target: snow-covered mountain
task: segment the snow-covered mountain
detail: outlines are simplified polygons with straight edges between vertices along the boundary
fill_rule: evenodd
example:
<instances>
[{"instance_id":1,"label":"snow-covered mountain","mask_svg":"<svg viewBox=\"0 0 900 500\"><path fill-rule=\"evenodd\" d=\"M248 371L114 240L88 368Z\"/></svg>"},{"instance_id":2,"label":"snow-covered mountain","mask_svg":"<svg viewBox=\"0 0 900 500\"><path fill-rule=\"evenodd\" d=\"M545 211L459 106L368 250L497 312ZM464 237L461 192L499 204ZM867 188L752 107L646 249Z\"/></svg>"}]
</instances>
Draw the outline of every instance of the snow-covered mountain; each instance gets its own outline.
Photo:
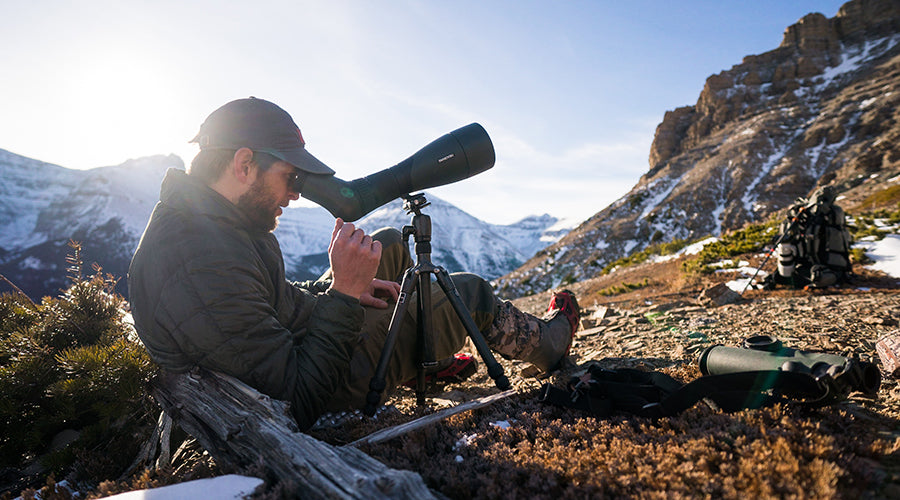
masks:
<instances>
[{"instance_id":1,"label":"snow-covered mountain","mask_svg":"<svg viewBox=\"0 0 900 500\"><path fill-rule=\"evenodd\" d=\"M118 292L126 294L125 278L128 264L158 197L160 183L169 168L185 168L178 156L156 156L130 160L120 165L84 170L73 170L0 150L0 263L0 274L34 298L54 294L66 285L66 256L73 251L67 244L71 239L81 243L86 273L95 261L107 272L120 279ZM493 279L516 268L535 252L560 238L565 232L559 220L548 215L527 218L513 225L499 226L480 221L450 204L428 194L432 205L423 210L433 219L433 261L452 272L465 270ZM312 279L320 275L328 266L326 253L334 219L326 210L318 207L290 207L282 214L276 234L281 244L289 278L299 280ZM385 226L400 228L411 221L399 200L374 212L358 222L359 226L369 230ZM2 284L0 292L8 290L8 285Z\"/></svg>"},{"instance_id":2,"label":"snow-covered mountain","mask_svg":"<svg viewBox=\"0 0 900 500\"><path fill-rule=\"evenodd\" d=\"M498 277L522 264L537 251L559 239L564 233L559 220L547 214L528 217L516 223L504 226L491 224L476 218L438 197L426 192L425 197L430 204L420 211L432 219L432 261L450 271L470 271L490 279ZM359 221L358 226L369 232L385 226L399 228L411 223L412 215L403 209L403 201L398 199L374 211Z\"/></svg>"}]
</instances>

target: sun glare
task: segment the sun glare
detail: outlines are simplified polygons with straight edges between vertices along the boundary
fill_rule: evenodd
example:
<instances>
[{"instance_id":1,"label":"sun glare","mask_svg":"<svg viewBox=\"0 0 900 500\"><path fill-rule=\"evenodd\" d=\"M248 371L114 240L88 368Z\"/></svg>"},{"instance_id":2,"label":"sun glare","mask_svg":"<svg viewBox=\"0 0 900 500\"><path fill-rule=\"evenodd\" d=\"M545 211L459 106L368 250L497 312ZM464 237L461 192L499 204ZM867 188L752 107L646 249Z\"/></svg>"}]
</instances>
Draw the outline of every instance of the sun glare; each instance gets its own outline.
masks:
<instances>
[{"instance_id":1,"label":"sun glare","mask_svg":"<svg viewBox=\"0 0 900 500\"><path fill-rule=\"evenodd\" d=\"M127 159L145 155L175 152L172 148L173 129L182 126L172 115L185 97L177 92L173 75L160 61L151 56L119 50L108 50L72 63L65 73L67 77L61 83L61 97L55 119L61 125L58 143L68 150L65 156L78 159L76 164L64 166L87 168L119 163Z\"/></svg>"}]
</instances>

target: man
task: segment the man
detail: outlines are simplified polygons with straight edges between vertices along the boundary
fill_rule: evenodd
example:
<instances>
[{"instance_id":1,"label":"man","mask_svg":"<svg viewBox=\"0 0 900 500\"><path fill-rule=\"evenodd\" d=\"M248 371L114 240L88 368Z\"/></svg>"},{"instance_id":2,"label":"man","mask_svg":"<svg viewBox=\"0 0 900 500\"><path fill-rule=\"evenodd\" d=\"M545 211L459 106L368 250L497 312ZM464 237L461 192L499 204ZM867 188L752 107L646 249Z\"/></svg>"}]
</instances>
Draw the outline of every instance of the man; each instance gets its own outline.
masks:
<instances>
[{"instance_id":1,"label":"man","mask_svg":"<svg viewBox=\"0 0 900 500\"><path fill-rule=\"evenodd\" d=\"M250 97L230 102L210 114L193 140L201 146L187 173L171 168L162 183L161 195L130 265L128 283L136 329L153 359L164 369L181 373L197 366L230 374L272 397L288 401L300 427L307 430L323 412L361 408L385 338L399 290L398 280L412 263L407 246L397 230L383 230L371 235L337 218L328 251L331 268L326 279L299 284L287 281L280 246L272 233L283 208L300 195L292 190L299 170L314 174L333 174L332 170L307 152L299 129L289 114L271 102ZM473 274L458 273L452 278L490 347L504 356L528 361L545 370L553 369L567 353L578 322L578 306L571 292L555 293L546 319L537 319L494 297L489 283ZM452 357L463 345L468 334L436 283L433 294L436 357ZM416 311L410 310L403 320L387 375L388 392L415 375Z\"/></svg>"}]
</instances>

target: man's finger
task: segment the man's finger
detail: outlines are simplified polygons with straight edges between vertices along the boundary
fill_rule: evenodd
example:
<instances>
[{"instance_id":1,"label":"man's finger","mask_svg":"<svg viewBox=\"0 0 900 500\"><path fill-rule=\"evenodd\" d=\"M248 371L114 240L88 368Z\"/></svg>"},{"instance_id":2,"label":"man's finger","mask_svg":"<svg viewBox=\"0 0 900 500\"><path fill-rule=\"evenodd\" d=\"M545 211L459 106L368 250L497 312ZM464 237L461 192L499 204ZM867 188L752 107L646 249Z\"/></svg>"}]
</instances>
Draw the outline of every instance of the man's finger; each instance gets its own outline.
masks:
<instances>
[{"instance_id":1,"label":"man's finger","mask_svg":"<svg viewBox=\"0 0 900 500\"><path fill-rule=\"evenodd\" d=\"M336 218L328 250L330 253L334 245L334 242L340 230L344 224L344 221L340 218Z\"/></svg>"},{"instance_id":2,"label":"man's finger","mask_svg":"<svg viewBox=\"0 0 900 500\"><path fill-rule=\"evenodd\" d=\"M361 295L360 300L361 305L373 307L381 309L387 308L389 304L385 301L372 296L366 296L364 299Z\"/></svg>"},{"instance_id":3,"label":"man's finger","mask_svg":"<svg viewBox=\"0 0 900 500\"><path fill-rule=\"evenodd\" d=\"M395 282L389 282L387 289L394 301L397 301L399 297L400 284Z\"/></svg>"},{"instance_id":4,"label":"man's finger","mask_svg":"<svg viewBox=\"0 0 900 500\"><path fill-rule=\"evenodd\" d=\"M339 234L344 236L349 239L354 234L358 231L352 223L347 222L343 222L342 226L340 229Z\"/></svg>"}]
</instances>

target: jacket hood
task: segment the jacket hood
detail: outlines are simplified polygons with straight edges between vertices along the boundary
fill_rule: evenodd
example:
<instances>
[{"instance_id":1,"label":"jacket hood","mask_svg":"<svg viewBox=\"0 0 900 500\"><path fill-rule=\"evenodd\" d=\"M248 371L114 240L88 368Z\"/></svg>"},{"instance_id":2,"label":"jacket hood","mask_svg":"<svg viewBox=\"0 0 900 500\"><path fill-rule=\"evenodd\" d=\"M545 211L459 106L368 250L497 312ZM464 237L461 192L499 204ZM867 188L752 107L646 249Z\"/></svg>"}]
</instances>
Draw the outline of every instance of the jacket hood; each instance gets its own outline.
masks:
<instances>
[{"instance_id":1,"label":"jacket hood","mask_svg":"<svg viewBox=\"0 0 900 500\"><path fill-rule=\"evenodd\" d=\"M222 219L226 222L242 228L250 232L264 232L254 228L245 214L239 210L237 206L213 189L201 181L189 175L185 171L170 167L167 171L161 186L160 195L160 201L178 210L182 210L216 219Z\"/></svg>"}]
</instances>

